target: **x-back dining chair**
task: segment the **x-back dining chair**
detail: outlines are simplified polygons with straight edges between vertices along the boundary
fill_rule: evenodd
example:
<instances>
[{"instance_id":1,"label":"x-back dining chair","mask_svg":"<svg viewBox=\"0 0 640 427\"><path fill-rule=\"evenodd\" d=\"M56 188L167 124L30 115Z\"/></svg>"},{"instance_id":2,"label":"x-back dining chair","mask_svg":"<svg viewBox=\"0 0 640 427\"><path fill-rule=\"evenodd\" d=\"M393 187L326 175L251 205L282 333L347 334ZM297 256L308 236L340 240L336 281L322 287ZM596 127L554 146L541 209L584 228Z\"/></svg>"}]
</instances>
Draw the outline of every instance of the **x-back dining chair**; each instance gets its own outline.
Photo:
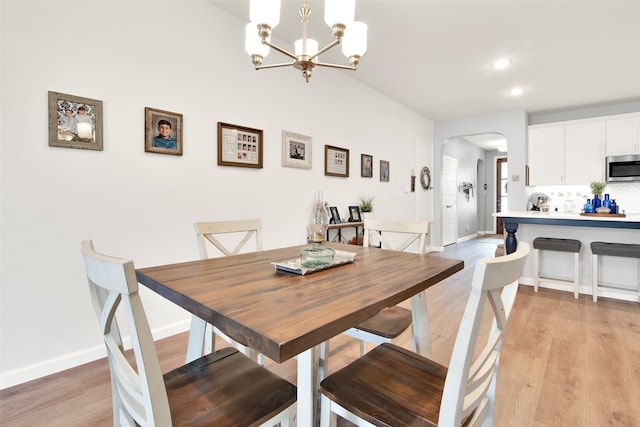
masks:
<instances>
[{"instance_id":1,"label":"x-back dining chair","mask_svg":"<svg viewBox=\"0 0 640 427\"><path fill-rule=\"evenodd\" d=\"M360 426L444 426L448 427L493 425L493 410L496 379L503 338L509 315L512 310L525 261L530 249L528 243L520 242L516 251L512 254L496 258L479 260L475 268L471 290L456 339L448 368L432 360L393 344L383 344L321 381L321 427L335 426L339 415ZM487 300L492 308L493 324L486 343L480 352L475 352L479 331Z\"/></svg>"},{"instance_id":2,"label":"x-back dining chair","mask_svg":"<svg viewBox=\"0 0 640 427\"><path fill-rule=\"evenodd\" d=\"M430 227L430 221L403 221L372 219L366 218L364 222L364 231L363 244L369 245L373 239L379 243L381 248L399 251L405 251L412 250L423 255L426 251ZM344 334L351 336L360 340L360 351L361 357L365 352L365 342L375 345L386 343L396 342L399 338L412 324L412 311L399 306L394 306L385 309L372 318L344 332ZM421 321L428 326L428 321L425 304L423 309L415 309ZM425 336L423 340L427 347L422 349L423 353L430 355L430 336ZM413 338L413 349L416 350L418 336L414 331ZM425 299L424 291L416 297ZM328 354L328 346L324 351Z\"/></svg>"},{"instance_id":3,"label":"x-back dining chair","mask_svg":"<svg viewBox=\"0 0 640 427\"><path fill-rule=\"evenodd\" d=\"M104 255L95 251L91 240L86 240L81 245L93 308L106 346L111 376L113 407L113 422L115 426L130 426L157 427L190 425L241 426L294 425L296 412L296 387L248 358L235 349L226 347L162 375L153 339L138 290L138 285L133 261ZM126 357L119 329L118 319L124 319L128 326L135 363Z\"/></svg>"},{"instance_id":4,"label":"x-back dining chair","mask_svg":"<svg viewBox=\"0 0 640 427\"><path fill-rule=\"evenodd\" d=\"M245 251L251 241L255 241L255 252L263 251L262 228L262 223L260 219L247 219L242 220L199 222L194 224L198 242L200 257L206 259L210 257L207 248L216 249L225 256L235 255ZM188 362L211 352L215 349L215 336L217 335L254 360L258 360L263 365L263 356L258 354L255 350L233 339L202 319L196 316L192 316L186 360ZM253 250L246 250L246 252L253 252Z\"/></svg>"}]
</instances>

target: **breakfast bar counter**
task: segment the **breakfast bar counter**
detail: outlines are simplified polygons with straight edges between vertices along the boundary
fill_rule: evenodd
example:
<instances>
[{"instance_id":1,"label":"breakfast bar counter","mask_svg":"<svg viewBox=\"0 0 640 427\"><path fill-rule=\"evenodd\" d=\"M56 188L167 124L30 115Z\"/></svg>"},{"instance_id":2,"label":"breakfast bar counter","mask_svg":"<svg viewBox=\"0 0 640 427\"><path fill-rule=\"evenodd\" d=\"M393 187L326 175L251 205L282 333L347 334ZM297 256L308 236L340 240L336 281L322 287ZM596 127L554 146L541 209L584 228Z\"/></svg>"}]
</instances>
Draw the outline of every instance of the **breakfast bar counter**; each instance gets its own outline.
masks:
<instances>
[{"instance_id":1,"label":"breakfast bar counter","mask_svg":"<svg viewBox=\"0 0 640 427\"><path fill-rule=\"evenodd\" d=\"M532 245L534 239L541 237L579 240L582 244L580 255L580 264L579 281L581 294L591 294L592 282L592 255L590 247L591 242L602 242L636 244L640 243L640 213L627 213L623 216L605 215L583 215L575 213L523 211L493 213L493 216L502 218L505 231L505 253L512 253L520 240ZM616 259L608 258L603 265L602 273L605 277L611 277L631 286L638 283L640 273L638 263L633 260L620 258ZM543 264L553 275L571 277L571 254L544 251ZM521 283L534 285L534 251L531 252L526 262ZM571 291L573 290L568 286L546 284L540 286L556 289ZM615 294L610 296L616 298Z\"/></svg>"}]
</instances>

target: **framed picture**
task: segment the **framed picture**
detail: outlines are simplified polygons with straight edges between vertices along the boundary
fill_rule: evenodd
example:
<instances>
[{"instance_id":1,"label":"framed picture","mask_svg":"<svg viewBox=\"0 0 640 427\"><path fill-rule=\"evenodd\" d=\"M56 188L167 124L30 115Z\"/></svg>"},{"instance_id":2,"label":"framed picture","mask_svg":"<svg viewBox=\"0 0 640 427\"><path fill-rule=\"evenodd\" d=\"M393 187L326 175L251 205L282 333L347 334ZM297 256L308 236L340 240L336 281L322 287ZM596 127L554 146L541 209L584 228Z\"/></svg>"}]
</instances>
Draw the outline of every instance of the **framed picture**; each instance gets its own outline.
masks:
<instances>
[{"instance_id":1,"label":"framed picture","mask_svg":"<svg viewBox=\"0 0 640 427\"><path fill-rule=\"evenodd\" d=\"M372 177L373 175L372 170L373 172L373 156L365 154L361 154L361 176L364 177Z\"/></svg>"},{"instance_id":2,"label":"framed picture","mask_svg":"<svg viewBox=\"0 0 640 427\"><path fill-rule=\"evenodd\" d=\"M333 146L325 145L325 176L349 177L349 150Z\"/></svg>"},{"instance_id":3,"label":"framed picture","mask_svg":"<svg viewBox=\"0 0 640 427\"><path fill-rule=\"evenodd\" d=\"M341 220L337 207L330 207L331 218L330 219L330 223L339 224L341 224Z\"/></svg>"},{"instance_id":4,"label":"framed picture","mask_svg":"<svg viewBox=\"0 0 640 427\"><path fill-rule=\"evenodd\" d=\"M261 130L226 123L218 122L218 165L254 168L263 168L263 131Z\"/></svg>"},{"instance_id":5,"label":"framed picture","mask_svg":"<svg viewBox=\"0 0 640 427\"><path fill-rule=\"evenodd\" d=\"M389 182L389 175L390 171L389 166L389 161L380 160L380 181L383 182Z\"/></svg>"},{"instance_id":6,"label":"framed picture","mask_svg":"<svg viewBox=\"0 0 640 427\"><path fill-rule=\"evenodd\" d=\"M349 213L350 217L349 218L349 222L360 222L362 221L359 206L349 206Z\"/></svg>"},{"instance_id":7,"label":"framed picture","mask_svg":"<svg viewBox=\"0 0 640 427\"><path fill-rule=\"evenodd\" d=\"M103 110L102 101L88 98L48 91L49 115L49 146L58 147L85 149L103 151Z\"/></svg>"},{"instance_id":8,"label":"framed picture","mask_svg":"<svg viewBox=\"0 0 640 427\"><path fill-rule=\"evenodd\" d=\"M150 152L182 156L183 154L183 116L182 114L145 107L145 152Z\"/></svg>"},{"instance_id":9,"label":"framed picture","mask_svg":"<svg viewBox=\"0 0 640 427\"><path fill-rule=\"evenodd\" d=\"M312 169L312 139L311 137L284 130L282 132L282 166L289 167L307 169Z\"/></svg>"}]
</instances>

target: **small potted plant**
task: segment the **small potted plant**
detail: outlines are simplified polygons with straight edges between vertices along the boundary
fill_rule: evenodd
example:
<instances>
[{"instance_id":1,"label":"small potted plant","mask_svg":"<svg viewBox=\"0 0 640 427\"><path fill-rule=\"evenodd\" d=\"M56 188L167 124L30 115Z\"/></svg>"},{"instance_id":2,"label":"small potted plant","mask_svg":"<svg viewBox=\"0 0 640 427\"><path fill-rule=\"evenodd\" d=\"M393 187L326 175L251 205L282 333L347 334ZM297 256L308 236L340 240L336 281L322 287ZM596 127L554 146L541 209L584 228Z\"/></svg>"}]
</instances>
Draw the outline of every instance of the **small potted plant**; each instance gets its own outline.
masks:
<instances>
[{"instance_id":1,"label":"small potted plant","mask_svg":"<svg viewBox=\"0 0 640 427\"><path fill-rule=\"evenodd\" d=\"M375 198L375 196L365 195L367 196L359 196L360 202L360 203L359 207L361 212L372 212L373 210L373 201Z\"/></svg>"}]
</instances>

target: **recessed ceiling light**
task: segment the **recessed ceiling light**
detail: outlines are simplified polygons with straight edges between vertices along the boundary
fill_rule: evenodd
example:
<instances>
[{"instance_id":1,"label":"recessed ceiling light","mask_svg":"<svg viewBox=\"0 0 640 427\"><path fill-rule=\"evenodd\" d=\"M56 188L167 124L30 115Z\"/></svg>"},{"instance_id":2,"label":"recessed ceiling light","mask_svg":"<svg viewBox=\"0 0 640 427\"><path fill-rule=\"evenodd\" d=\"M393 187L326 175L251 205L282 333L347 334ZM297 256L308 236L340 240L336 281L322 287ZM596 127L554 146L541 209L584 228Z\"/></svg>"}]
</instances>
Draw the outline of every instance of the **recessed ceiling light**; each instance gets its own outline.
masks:
<instances>
[{"instance_id":1,"label":"recessed ceiling light","mask_svg":"<svg viewBox=\"0 0 640 427\"><path fill-rule=\"evenodd\" d=\"M496 69L504 69L510 65L511 61L510 59L506 58L501 58L503 59L499 59L493 62L493 67Z\"/></svg>"},{"instance_id":2,"label":"recessed ceiling light","mask_svg":"<svg viewBox=\"0 0 640 427\"><path fill-rule=\"evenodd\" d=\"M513 87L509 92L510 95L514 96L518 96L523 94L524 90L522 87Z\"/></svg>"}]
</instances>

